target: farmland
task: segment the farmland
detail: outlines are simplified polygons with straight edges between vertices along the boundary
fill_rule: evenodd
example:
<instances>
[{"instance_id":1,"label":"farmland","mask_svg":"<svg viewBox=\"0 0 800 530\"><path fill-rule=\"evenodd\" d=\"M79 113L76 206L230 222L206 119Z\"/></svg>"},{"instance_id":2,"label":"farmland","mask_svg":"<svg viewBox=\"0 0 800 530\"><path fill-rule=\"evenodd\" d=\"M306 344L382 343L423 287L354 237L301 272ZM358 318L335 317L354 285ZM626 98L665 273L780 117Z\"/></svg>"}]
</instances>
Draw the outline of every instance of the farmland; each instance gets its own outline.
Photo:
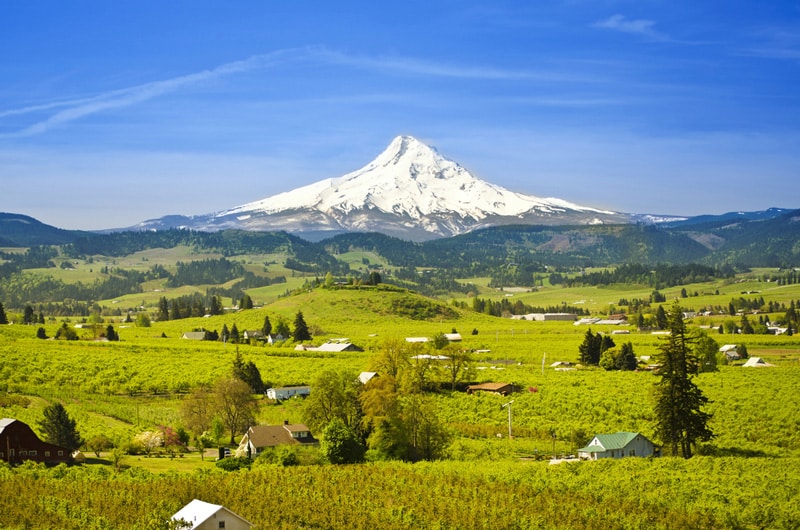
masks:
<instances>
[{"instance_id":1,"label":"farmland","mask_svg":"<svg viewBox=\"0 0 800 530\"><path fill-rule=\"evenodd\" d=\"M327 465L319 454L306 455L300 466L286 467L257 461L252 469L229 473L216 468L211 450L202 460L195 451L178 457L127 455L116 472L108 451L81 466L45 468L30 464L0 468L0 526L7 528L155 528L193 496L224 504L262 528L539 528L757 528L796 528L800 469L800 414L795 397L800 377L800 339L799 335L720 334L718 328L742 317L717 310L689 320L692 330L703 329L719 343L745 344L750 356L761 356L774 367L748 370L737 361L696 377L697 384L710 399L714 439L701 445L693 459L639 459L547 465L550 456L574 454L594 433L635 431L654 438L653 395L655 376L649 371L607 371L594 366L559 372L549 366L556 361L575 361L588 327L566 322L541 322L504 318L469 310L474 297L541 307L570 305L600 316L627 309L620 301L649 298L654 288L645 285L561 286L542 281L528 288L489 288L489 277L467 278L471 293L453 291L433 299L399 287L348 282L325 287L320 276L287 269L280 254L253 254L238 258L246 269L261 276L284 277L286 282L245 290L257 307L238 311L229 307L221 314L152 322L140 327L125 317L144 312L154 316L159 299L205 292L209 285L167 287L162 280L149 280L144 291L94 302L102 311L102 324L93 326L86 316L47 318L43 324L0 326L0 395L4 396L2 414L36 426L47 404L63 402L85 440L102 434L120 443L160 426L182 427L180 408L187 395L229 374L237 355L254 363L268 386L312 384L320 374L333 370L355 375L369 369L390 342L457 331L464 337L458 348L469 351L474 369L470 382L510 381L520 390L511 397L450 391L444 372L433 366L427 396L450 435L445 458L431 462L372 461L348 466ZM759 297L783 309L749 316L778 321L792 301L800 300L800 285L765 282L766 269L711 281L660 288L669 304L677 298L685 309L728 308L732 300ZM364 350L336 353L296 350L294 341L276 344L183 340L183 333L195 330L260 329L265 320L291 322L301 310L317 344L344 336ZM174 262L220 258L217 254L177 248L143 250L129 256L70 259L70 266L24 271L32 278L51 275L63 282L88 283L108 275L111 268L149 270L155 263L172 270ZM635 326L591 325L592 332L629 331L612 337L617 343L630 342L637 356L655 356L663 339L649 330L638 331ZM306 403L296 398L276 405L258 395L258 423L303 422ZM339 257L362 275L381 260L379 254L349 251ZM52 338L65 323L76 331L79 340L45 340L36 337L39 326ZM109 324L117 330L120 341L94 340ZM513 438L508 438L508 411L500 406L513 398ZM657 304L645 306L644 317L653 318Z\"/></svg>"}]
</instances>

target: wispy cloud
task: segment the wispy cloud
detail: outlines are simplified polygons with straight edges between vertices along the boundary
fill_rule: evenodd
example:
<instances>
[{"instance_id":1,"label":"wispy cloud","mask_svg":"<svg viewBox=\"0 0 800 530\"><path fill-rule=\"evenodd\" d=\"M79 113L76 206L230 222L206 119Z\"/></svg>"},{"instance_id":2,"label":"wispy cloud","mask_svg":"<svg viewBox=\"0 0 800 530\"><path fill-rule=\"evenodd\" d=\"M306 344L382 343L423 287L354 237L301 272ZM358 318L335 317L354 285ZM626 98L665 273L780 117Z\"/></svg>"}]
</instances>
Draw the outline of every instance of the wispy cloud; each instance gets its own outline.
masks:
<instances>
[{"instance_id":1,"label":"wispy cloud","mask_svg":"<svg viewBox=\"0 0 800 530\"><path fill-rule=\"evenodd\" d=\"M44 118L13 132L0 134L0 138L15 138L35 136L91 115L132 106L211 80L245 72L266 69L280 64L305 62L311 64L319 64L357 68L382 74L467 79L492 82L509 81L531 81L551 83L588 83L607 82L602 76L591 75L583 76L548 68L518 69L499 68L491 66L475 66L427 61L409 57L377 57L352 55L319 47L308 47L281 50L223 64L211 69L88 96L64 99L0 111L0 119L9 116L46 114Z\"/></svg>"},{"instance_id":2,"label":"wispy cloud","mask_svg":"<svg viewBox=\"0 0 800 530\"><path fill-rule=\"evenodd\" d=\"M592 26L594 27L642 36L654 40L666 40L668 36L655 30L654 27L656 23L654 21L645 19L630 19L620 14L615 14L606 19L595 22Z\"/></svg>"},{"instance_id":3,"label":"wispy cloud","mask_svg":"<svg viewBox=\"0 0 800 530\"><path fill-rule=\"evenodd\" d=\"M774 28L761 30L758 35L762 43L744 50L744 54L752 56L773 59L781 59L796 60L800 59L800 32Z\"/></svg>"},{"instance_id":4,"label":"wispy cloud","mask_svg":"<svg viewBox=\"0 0 800 530\"><path fill-rule=\"evenodd\" d=\"M208 70L139 85L122 89L109 91L95 96L64 100L0 111L0 118L13 115L22 115L62 108L48 117L16 132L0 136L6 138L31 136L43 133L53 128L93 114L109 110L131 106L183 88L221 77L262 68L308 53L301 50L281 50L273 53L254 56L244 60L230 62Z\"/></svg>"}]
</instances>

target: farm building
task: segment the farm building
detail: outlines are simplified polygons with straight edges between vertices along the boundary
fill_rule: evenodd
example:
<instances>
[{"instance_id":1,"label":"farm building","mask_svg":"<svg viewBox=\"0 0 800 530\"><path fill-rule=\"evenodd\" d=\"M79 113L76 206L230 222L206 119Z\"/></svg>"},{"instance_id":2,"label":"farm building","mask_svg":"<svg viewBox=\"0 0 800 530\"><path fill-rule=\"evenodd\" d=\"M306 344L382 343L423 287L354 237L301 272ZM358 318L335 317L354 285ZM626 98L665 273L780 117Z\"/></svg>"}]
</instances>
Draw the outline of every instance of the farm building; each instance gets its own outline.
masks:
<instances>
[{"instance_id":1,"label":"farm building","mask_svg":"<svg viewBox=\"0 0 800 530\"><path fill-rule=\"evenodd\" d=\"M378 376L377 372L361 372L358 377L359 382L363 384L367 384L369 381Z\"/></svg>"},{"instance_id":2,"label":"farm building","mask_svg":"<svg viewBox=\"0 0 800 530\"><path fill-rule=\"evenodd\" d=\"M236 452L236 456L248 456L253 459L262 451L267 448L283 445L314 445L318 443L305 424L291 424L287 421L280 425L265 425L251 426L241 440Z\"/></svg>"},{"instance_id":3,"label":"farm building","mask_svg":"<svg viewBox=\"0 0 800 530\"><path fill-rule=\"evenodd\" d=\"M182 339L191 340L196 340L201 341L206 339L206 331L194 331L192 332L184 332L181 336Z\"/></svg>"},{"instance_id":4,"label":"farm building","mask_svg":"<svg viewBox=\"0 0 800 530\"><path fill-rule=\"evenodd\" d=\"M472 394L476 392L487 392L506 396L512 393L514 389L512 383L503 383L487 382L468 386L466 391L468 394Z\"/></svg>"},{"instance_id":5,"label":"farm building","mask_svg":"<svg viewBox=\"0 0 800 530\"><path fill-rule=\"evenodd\" d=\"M10 464L17 464L27 460L43 463L53 464L71 461L71 453L68 449L41 441L31 428L26 424L18 420L10 418L2 418L0 422L0 461L6 462Z\"/></svg>"},{"instance_id":6,"label":"farm building","mask_svg":"<svg viewBox=\"0 0 800 530\"><path fill-rule=\"evenodd\" d=\"M720 353L723 353L728 360L736 360L740 359L740 355L738 351L737 345L733 344L727 344L722 346L719 350Z\"/></svg>"},{"instance_id":7,"label":"farm building","mask_svg":"<svg viewBox=\"0 0 800 530\"><path fill-rule=\"evenodd\" d=\"M639 433L623 432L619 432L611 434L598 434L591 440L587 446L578 450L578 456L582 459L594 460L606 458L639 457L660 456L660 448L656 447L651 441Z\"/></svg>"},{"instance_id":8,"label":"farm building","mask_svg":"<svg viewBox=\"0 0 800 530\"><path fill-rule=\"evenodd\" d=\"M171 520L176 522L183 521L191 525L189 528L193 530L216 530L220 529L231 530L249 530L253 524L221 505L217 505L194 499L172 516Z\"/></svg>"},{"instance_id":9,"label":"farm building","mask_svg":"<svg viewBox=\"0 0 800 530\"><path fill-rule=\"evenodd\" d=\"M292 386L290 387L280 387L267 389L266 394L267 398L279 401L298 396L306 396L310 394L310 386Z\"/></svg>"},{"instance_id":10,"label":"farm building","mask_svg":"<svg viewBox=\"0 0 800 530\"><path fill-rule=\"evenodd\" d=\"M363 351L361 348L351 343L341 342L327 342L317 347L300 344L295 347L295 350L300 351L328 352L332 353L349 352L358 352Z\"/></svg>"},{"instance_id":11,"label":"farm building","mask_svg":"<svg viewBox=\"0 0 800 530\"><path fill-rule=\"evenodd\" d=\"M255 340L258 341L264 341L265 337L262 331L258 330L245 330L242 335L244 340L247 341Z\"/></svg>"},{"instance_id":12,"label":"farm building","mask_svg":"<svg viewBox=\"0 0 800 530\"><path fill-rule=\"evenodd\" d=\"M741 366L746 367L772 367L775 365L765 362L761 357L751 357Z\"/></svg>"}]
</instances>

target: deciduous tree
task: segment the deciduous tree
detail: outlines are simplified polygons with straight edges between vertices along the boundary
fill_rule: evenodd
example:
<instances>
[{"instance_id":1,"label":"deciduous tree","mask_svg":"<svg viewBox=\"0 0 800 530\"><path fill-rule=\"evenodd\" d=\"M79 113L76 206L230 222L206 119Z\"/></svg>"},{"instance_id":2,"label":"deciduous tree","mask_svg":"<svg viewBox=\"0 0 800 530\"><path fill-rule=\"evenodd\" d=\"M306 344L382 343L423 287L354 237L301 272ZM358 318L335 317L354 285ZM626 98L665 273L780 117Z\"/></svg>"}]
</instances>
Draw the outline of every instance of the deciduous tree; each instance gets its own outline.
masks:
<instances>
[{"instance_id":1,"label":"deciduous tree","mask_svg":"<svg viewBox=\"0 0 800 530\"><path fill-rule=\"evenodd\" d=\"M361 426L362 412L359 397L362 387L355 374L345 371L325 370L313 382L313 392L306 398L303 410L303 418L307 425L314 431L321 431L335 419L339 420L346 426L358 432Z\"/></svg>"},{"instance_id":2,"label":"deciduous tree","mask_svg":"<svg viewBox=\"0 0 800 530\"><path fill-rule=\"evenodd\" d=\"M366 448L358 433L353 429L344 424L340 419L334 418L323 431L323 438L321 444L321 449L326 458L333 464L349 464L363 462Z\"/></svg>"},{"instance_id":3,"label":"deciduous tree","mask_svg":"<svg viewBox=\"0 0 800 530\"><path fill-rule=\"evenodd\" d=\"M243 432L253 423L257 408L257 404L253 398L249 385L237 378L229 377L218 380L214 387L215 400L217 413L230 433L230 444L236 444L236 435Z\"/></svg>"}]
</instances>

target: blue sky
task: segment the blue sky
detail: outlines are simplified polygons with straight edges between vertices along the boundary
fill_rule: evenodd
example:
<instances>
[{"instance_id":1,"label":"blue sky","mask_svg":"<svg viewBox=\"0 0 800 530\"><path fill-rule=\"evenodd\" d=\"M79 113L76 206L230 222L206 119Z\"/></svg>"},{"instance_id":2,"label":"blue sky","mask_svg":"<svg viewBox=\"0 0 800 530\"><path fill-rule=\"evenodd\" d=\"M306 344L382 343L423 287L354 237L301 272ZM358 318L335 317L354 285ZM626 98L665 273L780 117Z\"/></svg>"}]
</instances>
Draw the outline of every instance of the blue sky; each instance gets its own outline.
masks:
<instances>
[{"instance_id":1,"label":"blue sky","mask_svg":"<svg viewBox=\"0 0 800 530\"><path fill-rule=\"evenodd\" d=\"M382 151L395 135L408 134L425 141L481 178L519 192L626 212L686 215L800 206L800 10L798 2L590 1L452 1L357 2L292 1L56 2L0 2L0 211L23 213L63 228L96 229L127 226L165 214L208 214L360 168Z\"/></svg>"}]
</instances>

